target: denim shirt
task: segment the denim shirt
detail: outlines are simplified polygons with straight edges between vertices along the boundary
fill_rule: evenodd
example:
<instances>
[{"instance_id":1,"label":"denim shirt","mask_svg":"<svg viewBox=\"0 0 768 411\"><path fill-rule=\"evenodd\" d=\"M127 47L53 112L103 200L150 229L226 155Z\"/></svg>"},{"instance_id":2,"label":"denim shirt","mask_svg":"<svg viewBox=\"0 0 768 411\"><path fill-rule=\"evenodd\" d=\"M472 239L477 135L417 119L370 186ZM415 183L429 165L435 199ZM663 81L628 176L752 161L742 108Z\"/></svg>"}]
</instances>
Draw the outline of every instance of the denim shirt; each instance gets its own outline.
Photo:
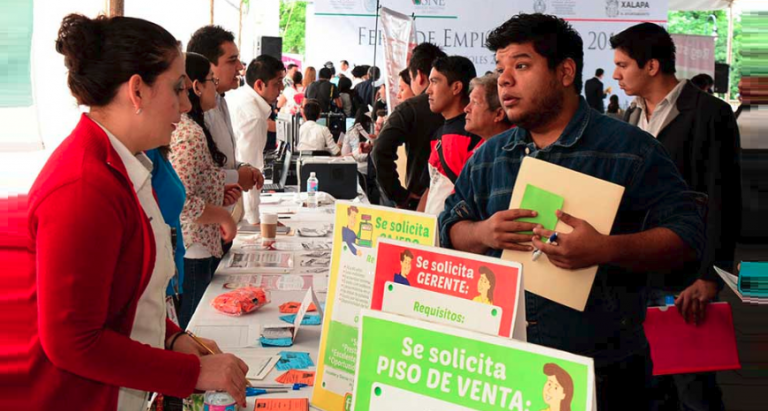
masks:
<instances>
[{"instance_id":1,"label":"denim shirt","mask_svg":"<svg viewBox=\"0 0 768 411\"><path fill-rule=\"evenodd\" d=\"M442 247L453 248L450 238L451 227L461 220L480 221L490 218L494 213L508 209L514 184L523 158L529 156L624 186L625 190L611 234L631 234L657 227L669 228L700 256L705 242L704 211L701 194L691 192L661 144L650 135L636 127L596 112L581 98L578 110L556 142L542 149L537 148L527 131L519 127L495 136L480 147L461 172L453 194L446 200L445 209L439 218L440 239ZM526 314L528 323L528 341L594 358L597 367L614 363L646 349L647 343L642 327L646 309L645 287L648 273L631 272L616 266L600 265L584 312L577 311L526 291ZM502 250L488 250L487 255L500 257Z\"/></svg>"}]
</instances>

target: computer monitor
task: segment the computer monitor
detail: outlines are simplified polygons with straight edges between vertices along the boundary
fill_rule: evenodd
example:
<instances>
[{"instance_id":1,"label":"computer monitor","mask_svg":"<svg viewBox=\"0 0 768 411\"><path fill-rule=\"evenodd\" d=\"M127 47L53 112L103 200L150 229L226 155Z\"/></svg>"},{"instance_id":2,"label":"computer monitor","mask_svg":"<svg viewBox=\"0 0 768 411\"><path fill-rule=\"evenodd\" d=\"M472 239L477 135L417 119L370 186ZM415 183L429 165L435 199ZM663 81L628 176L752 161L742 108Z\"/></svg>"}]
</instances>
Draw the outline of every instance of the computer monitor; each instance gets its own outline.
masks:
<instances>
[{"instance_id":1,"label":"computer monitor","mask_svg":"<svg viewBox=\"0 0 768 411\"><path fill-rule=\"evenodd\" d=\"M346 118L345 131L347 131L351 129L354 125L355 123L355 119L353 118Z\"/></svg>"},{"instance_id":2,"label":"computer monitor","mask_svg":"<svg viewBox=\"0 0 768 411\"><path fill-rule=\"evenodd\" d=\"M285 150L285 156L283 160L283 165L282 170L280 176L279 184L281 187L285 187L290 168L292 154L290 150Z\"/></svg>"},{"instance_id":3,"label":"computer monitor","mask_svg":"<svg viewBox=\"0 0 768 411\"><path fill-rule=\"evenodd\" d=\"M327 128L327 118L323 117L321 117L315 122L318 124L322 126L326 126Z\"/></svg>"}]
</instances>

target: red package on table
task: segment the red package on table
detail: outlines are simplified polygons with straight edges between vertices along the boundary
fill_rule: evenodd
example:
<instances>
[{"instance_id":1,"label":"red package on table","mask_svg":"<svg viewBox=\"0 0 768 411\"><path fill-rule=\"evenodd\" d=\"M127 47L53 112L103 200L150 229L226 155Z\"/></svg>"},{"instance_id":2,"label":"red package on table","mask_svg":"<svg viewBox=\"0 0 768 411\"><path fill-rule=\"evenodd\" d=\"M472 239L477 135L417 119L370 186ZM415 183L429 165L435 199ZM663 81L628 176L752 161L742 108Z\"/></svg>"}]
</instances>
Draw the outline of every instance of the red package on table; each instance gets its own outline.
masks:
<instances>
[{"instance_id":1,"label":"red package on table","mask_svg":"<svg viewBox=\"0 0 768 411\"><path fill-rule=\"evenodd\" d=\"M263 288L250 286L245 286L217 296L210 304L218 311L228 315L239 316L256 310L260 308L264 305L269 302L269 298L266 292Z\"/></svg>"}]
</instances>

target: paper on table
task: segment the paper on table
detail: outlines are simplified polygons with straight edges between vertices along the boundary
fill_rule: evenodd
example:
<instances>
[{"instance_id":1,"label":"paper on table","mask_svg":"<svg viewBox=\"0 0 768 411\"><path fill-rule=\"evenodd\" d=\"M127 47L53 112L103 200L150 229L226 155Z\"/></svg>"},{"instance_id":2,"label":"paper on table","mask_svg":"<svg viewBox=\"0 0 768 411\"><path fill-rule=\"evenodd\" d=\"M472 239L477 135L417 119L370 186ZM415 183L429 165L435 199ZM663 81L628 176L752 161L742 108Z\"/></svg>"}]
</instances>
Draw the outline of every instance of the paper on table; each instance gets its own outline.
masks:
<instances>
[{"instance_id":1,"label":"paper on table","mask_svg":"<svg viewBox=\"0 0 768 411\"><path fill-rule=\"evenodd\" d=\"M768 298L752 297L746 296L742 294L739 290L738 283L738 276L734 275L723 270L716 266L713 266L717 274L722 278L724 282L742 302L744 302L762 305L768 305Z\"/></svg>"},{"instance_id":2,"label":"paper on table","mask_svg":"<svg viewBox=\"0 0 768 411\"><path fill-rule=\"evenodd\" d=\"M301 384L305 384L309 386L313 386L315 377L315 371L303 371L295 369L290 369L276 378L275 381L284 384L293 384L297 383Z\"/></svg>"},{"instance_id":3,"label":"paper on table","mask_svg":"<svg viewBox=\"0 0 768 411\"><path fill-rule=\"evenodd\" d=\"M254 410L265 411L309 411L309 404L308 399L304 398L257 398Z\"/></svg>"},{"instance_id":4,"label":"paper on table","mask_svg":"<svg viewBox=\"0 0 768 411\"><path fill-rule=\"evenodd\" d=\"M241 347L254 346L260 334L260 327L257 325L196 325L191 331L199 337L210 339L216 342L219 347Z\"/></svg>"},{"instance_id":5,"label":"paper on table","mask_svg":"<svg viewBox=\"0 0 768 411\"><path fill-rule=\"evenodd\" d=\"M277 363L280 359L280 355L271 355L260 349L238 349L234 350L229 350L229 352L244 361L248 365L249 369L245 378L257 380L263 380Z\"/></svg>"},{"instance_id":6,"label":"paper on table","mask_svg":"<svg viewBox=\"0 0 768 411\"><path fill-rule=\"evenodd\" d=\"M564 202L563 197L546 190L540 188L531 184L527 184L519 209L523 209L536 211L539 214L535 217L518 219L519 221L540 224L547 230L554 230L557 224L557 217L555 212L563 208ZM522 233L532 235L534 232L524 232Z\"/></svg>"},{"instance_id":7,"label":"paper on table","mask_svg":"<svg viewBox=\"0 0 768 411\"><path fill-rule=\"evenodd\" d=\"M527 156L523 161L515 183L510 202L510 209L519 209L524 195L524 188L530 184L545 190L556 193L566 199L563 206L563 211L573 216L588 221L600 234L609 235L624 192L625 187L537 159ZM555 267L544 254L535 262L531 261L531 252L505 250L502 255L502 259L519 262L523 265L525 290L582 312L586 305L598 267L594 266L577 270L566 270ZM563 222L558 221L555 231L566 234L573 229Z\"/></svg>"}]
</instances>

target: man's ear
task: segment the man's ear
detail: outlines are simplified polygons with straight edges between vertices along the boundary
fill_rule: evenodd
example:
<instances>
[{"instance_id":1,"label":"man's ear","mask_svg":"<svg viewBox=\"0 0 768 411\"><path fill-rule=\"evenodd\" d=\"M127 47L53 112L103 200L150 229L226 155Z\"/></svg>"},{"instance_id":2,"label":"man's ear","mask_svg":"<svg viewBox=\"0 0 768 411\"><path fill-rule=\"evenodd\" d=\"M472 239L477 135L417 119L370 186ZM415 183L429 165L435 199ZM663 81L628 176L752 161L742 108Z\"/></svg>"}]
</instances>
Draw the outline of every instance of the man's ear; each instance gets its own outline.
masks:
<instances>
[{"instance_id":1,"label":"man's ear","mask_svg":"<svg viewBox=\"0 0 768 411\"><path fill-rule=\"evenodd\" d=\"M505 121L506 117L506 113L501 107L496 110L496 113L493 119L494 123L499 123Z\"/></svg>"},{"instance_id":2,"label":"man's ear","mask_svg":"<svg viewBox=\"0 0 768 411\"><path fill-rule=\"evenodd\" d=\"M660 64L658 60L656 59L652 59L646 62L646 64L645 69L650 76L655 76L660 73Z\"/></svg>"},{"instance_id":3,"label":"man's ear","mask_svg":"<svg viewBox=\"0 0 768 411\"><path fill-rule=\"evenodd\" d=\"M253 87L255 91L259 92L263 91L266 86L266 85L262 80L258 79L254 82L254 86Z\"/></svg>"},{"instance_id":4,"label":"man's ear","mask_svg":"<svg viewBox=\"0 0 768 411\"><path fill-rule=\"evenodd\" d=\"M451 90L453 95L456 96L462 94L463 84L461 81L456 81L451 84Z\"/></svg>"},{"instance_id":5,"label":"man's ear","mask_svg":"<svg viewBox=\"0 0 768 411\"><path fill-rule=\"evenodd\" d=\"M568 87L572 86L575 80L576 75L577 71L576 62L570 58L566 58L559 66L559 73L561 78L561 82L564 87Z\"/></svg>"}]
</instances>

